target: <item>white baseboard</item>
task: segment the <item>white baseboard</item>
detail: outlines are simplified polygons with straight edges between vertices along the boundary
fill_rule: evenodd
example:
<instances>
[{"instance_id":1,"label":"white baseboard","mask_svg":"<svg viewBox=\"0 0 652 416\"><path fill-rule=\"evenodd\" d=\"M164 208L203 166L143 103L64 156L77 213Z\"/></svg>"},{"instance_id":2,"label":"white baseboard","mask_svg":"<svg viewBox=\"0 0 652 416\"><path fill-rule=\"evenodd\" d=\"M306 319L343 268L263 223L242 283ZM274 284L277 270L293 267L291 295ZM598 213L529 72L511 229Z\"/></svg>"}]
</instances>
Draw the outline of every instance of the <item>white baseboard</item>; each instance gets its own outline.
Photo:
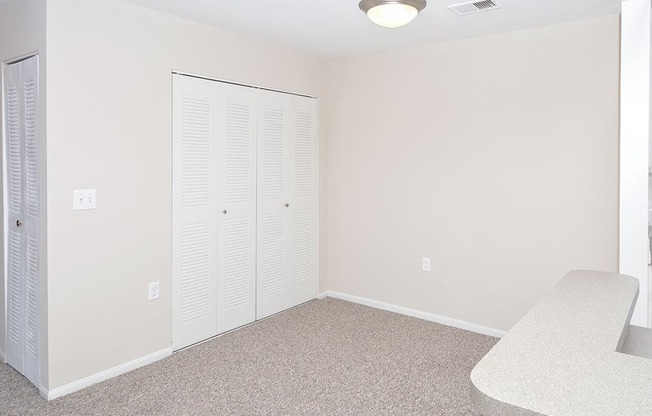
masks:
<instances>
[{"instance_id":1,"label":"white baseboard","mask_svg":"<svg viewBox=\"0 0 652 416\"><path fill-rule=\"evenodd\" d=\"M0 363L6 363L6 356L4 352L0 351Z\"/></svg>"},{"instance_id":2,"label":"white baseboard","mask_svg":"<svg viewBox=\"0 0 652 416\"><path fill-rule=\"evenodd\" d=\"M367 298L342 293L333 291L326 291L319 294L318 299L322 299L326 297L331 297L379 309L413 317L477 333L491 336L501 338L506 334L506 331L496 329L452 318L388 303Z\"/></svg>"},{"instance_id":3,"label":"white baseboard","mask_svg":"<svg viewBox=\"0 0 652 416\"><path fill-rule=\"evenodd\" d=\"M90 386L147 365L169 356L173 353L171 347L117 366L93 375L51 390L40 388L40 395L47 400L52 400L56 398L61 397Z\"/></svg>"}]
</instances>

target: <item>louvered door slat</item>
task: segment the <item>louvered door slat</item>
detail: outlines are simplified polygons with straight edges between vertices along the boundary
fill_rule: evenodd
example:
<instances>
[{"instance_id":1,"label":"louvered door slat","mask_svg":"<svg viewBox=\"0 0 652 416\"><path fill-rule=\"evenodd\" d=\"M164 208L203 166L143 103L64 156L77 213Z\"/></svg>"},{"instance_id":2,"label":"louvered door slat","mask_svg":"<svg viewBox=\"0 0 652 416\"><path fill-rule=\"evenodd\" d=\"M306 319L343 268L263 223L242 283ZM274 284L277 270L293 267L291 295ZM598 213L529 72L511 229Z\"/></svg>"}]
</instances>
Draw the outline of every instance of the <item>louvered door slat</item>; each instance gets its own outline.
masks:
<instances>
[{"instance_id":1,"label":"louvered door slat","mask_svg":"<svg viewBox=\"0 0 652 416\"><path fill-rule=\"evenodd\" d=\"M313 154L314 150L313 141L313 126L312 119L313 115L309 112L303 111L296 111L296 125L295 123L296 132L294 148L295 160L295 170L294 174L295 192L295 197L310 197L313 191Z\"/></svg>"},{"instance_id":2,"label":"louvered door slat","mask_svg":"<svg viewBox=\"0 0 652 416\"><path fill-rule=\"evenodd\" d=\"M263 238L261 239L262 249L262 288L261 297L265 299L282 292L286 292L286 249L287 217L283 213L278 214L267 215L262 218L262 227Z\"/></svg>"},{"instance_id":3,"label":"louvered door slat","mask_svg":"<svg viewBox=\"0 0 652 416\"><path fill-rule=\"evenodd\" d=\"M296 286L311 284L313 279L314 267L314 258L315 254L313 240L314 232L313 213L311 209L296 210L294 225L295 231L294 239L295 243L294 282Z\"/></svg>"},{"instance_id":4,"label":"louvered door slat","mask_svg":"<svg viewBox=\"0 0 652 416\"><path fill-rule=\"evenodd\" d=\"M284 109L280 107L264 106L263 115L263 126L262 167L263 171L262 178L262 193L265 200L271 200L284 197L287 178L286 173L286 160L285 149L286 131L284 123Z\"/></svg>"},{"instance_id":5,"label":"louvered door slat","mask_svg":"<svg viewBox=\"0 0 652 416\"><path fill-rule=\"evenodd\" d=\"M252 148L253 134L251 126L251 109L250 105L235 102L228 100L226 104L226 117L225 170L226 200L228 204L237 203L248 203L251 199L251 189L254 184L251 177L252 167Z\"/></svg>"},{"instance_id":6,"label":"louvered door slat","mask_svg":"<svg viewBox=\"0 0 652 416\"><path fill-rule=\"evenodd\" d=\"M225 293L224 308L227 311L235 307L241 306L250 302L250 280L252 271L250 266L251 254L250 234L249 231L251 224L248 218L240 219L226 221L224 242L225 246L224 289Z\"/></svg>"},{"instance_id":7,"label":"louvered door slat","mask_svg":"<svg viewBox=\"0 0 652 416\"><path fill-rule=\"evenodd\" d=\"M202 224L185 224L181 230L181 253L180 257L181 263L181 300L180 304L181 321L182 325L187 324L204 317L210 316L211 306L209 296L211 273L210 260L210 223Z\"/></svg>"},{"instance_id":8,"label":"louvered door slat","mask_svg":"<svg viewBox=\"0 0 652 416\"><path fill-rule=\"evenodd\" d=\"M26 209L27 215L37 217L39 212L38 201L38 142L37 107L36 109L37 101L36 80L31 79L24 82L24 114L25 136L26 192Z\"/></svg>"},{"instance_id":9,"label":"louvered door slat","mask_svg":"<svg viewBox=\"0 0 652 416\"><path fill-rule=\"evenodd\" d=\"M22 281L23 277L22 272L21 258L22 248L22 237L20 232L13 230L9 233L8 264L8 339L10 348L20 349L24 339L21 318L22 300L23 296L22 292ZM22 364L21 368L17 368L18 371L22 371Z\"/></svg>"},{"instance_id":10,"label":"louvered door slat","mask_svg":"<svg viewBox=\"0 0 652 416\"><path fill-rule=\"evenodd\" d=\"M9 193L9 208L13 214L20 214L22 210L22 190L23 186L22 173L22 126L20 114L19 91L18 83L11 84L6 87L6 110L8 171Z\"/></svg>"},{"instance_id":11,"label":"louvered door slat","mask_svg":"<svg viewBox=\"0 0 652 416\"><path fill-rule=\"evenodd\" d=\"M38 344L38 332L37 328L38 310L38 284L39 254L38 239L31 235L28 235L26 249L26 337L25 341L27 352L35 357L39 352Z\"/></svg>"},{"instance_id":12,"label":"louvered door slat","mask_svg":"<svg viewBox=\"0 0 652 416\"><path fill-rule=\"evenodd\" d=\"M210 204L211 179L210 158L210 98L186 94L182 94L181 101L181 156L180 160L181 166L181 202L183 206L201 206Z\"/></svg>"}]
</instances>

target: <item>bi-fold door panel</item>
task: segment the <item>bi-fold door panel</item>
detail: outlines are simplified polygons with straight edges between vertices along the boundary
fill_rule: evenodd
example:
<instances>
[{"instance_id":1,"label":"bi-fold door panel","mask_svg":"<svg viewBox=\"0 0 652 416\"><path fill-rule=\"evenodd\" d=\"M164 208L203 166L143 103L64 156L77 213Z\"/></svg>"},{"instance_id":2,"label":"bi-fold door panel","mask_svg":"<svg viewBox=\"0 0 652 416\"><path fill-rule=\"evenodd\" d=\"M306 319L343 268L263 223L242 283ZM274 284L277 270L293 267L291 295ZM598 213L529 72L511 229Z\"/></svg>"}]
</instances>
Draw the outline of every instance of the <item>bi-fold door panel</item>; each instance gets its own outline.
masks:
<instances>
[{"instance_id":1,"label":"bi-fold door panel","mask_svg":"<svg viewBox=\"0 0 652 416\"><path fill-rule=\"evenodd\" d=\"M218 333L224 332L251 322L255 320L256 236L256 130L257 119L255 90L227 84L212 82L220 100L221 109L218 115L220 128L218 150L218 199L219 203L218 226Z\"/></svg>"},{"instance_id":2,"label":"bi-fold door panel","mask_svg":"<svg viewBox=\"0 0 652 416\"><path fill-rule=\"evenodd\" d=\"M266 91L261 91L261 105L259 109L258 148L258 170L257 229L257 320L291 307L290 267L292 251L290 249L290 211L294 208L290 196L289 176L290 172L289 157L290 153L292 124L290 107L293 96Z\"/></svg>"},{"instance_id":3,"label":"bi-fold door panel","mask_svg":"<svg viewBox=\"0 0 652 416\"><path fill-rule=\"evenodd\" d=\"M7 265L7 362L22 374L23 368L23 353L25 337L25 327L23 317L25 313L24 301L25 295L25 288L23 284L24 272L22 257L25 239L21 229L16 227L17 221L22 221L23 208L24 204L23 169L22 163L24 150L23 145L24 129L23 120L20 63L4 67L4 107L5 133L4 153L6 165L6 174L5 183L8 188L6 192L8 217L7 230L8 234Z\"/></svg>"},{"instance_id":4,"label":"bi-fold door panel","mask_svg":"<svg viewBox=\"0 0 652 416\"><path fill-rule=\"evenodd\" d=\"M173 348L178 349L217 335L217 241L218 217L217 178L218 174L217 156L218 121L215 115L219 110L216 95L199 80L186 77L174 77L173 124L173 250Z\"/></svg>"},{"instance_id":5,"label":"bi-fold door panel","mask_svg":"<svg viewBox=\"0 0 652 416\"><path fill-rule=\"evenodd\" d=\"M318 290L317 286L318 266L317 238L318 230L317 169L318 165L317 156L317 115L316 100L310 98L294 96L292 102L292 132L290 136L293 140L290 147L290 192L293 208L290 212L290 231L293 253L293 261L290 276L290 290L293 306L315 298Z\"/></svg>"},{"instance_id":6,"label":"bi-fold door panel","mask_svg":"<svg viewBox=\"0 0 652 416\"><path fill-rule=\"evenodd\" d=\"M38 325L39 281L39 217L40 213L39 200L39 156L38 110L39 102L38 77L38 57L34 57L4 67L5 137L4 150L7 176L5 182L7 189L6 197L7 219L6 229L7 257L7 362L28 378L35 386L40 386L39 333Z\"/></svg>"}]
</instances>

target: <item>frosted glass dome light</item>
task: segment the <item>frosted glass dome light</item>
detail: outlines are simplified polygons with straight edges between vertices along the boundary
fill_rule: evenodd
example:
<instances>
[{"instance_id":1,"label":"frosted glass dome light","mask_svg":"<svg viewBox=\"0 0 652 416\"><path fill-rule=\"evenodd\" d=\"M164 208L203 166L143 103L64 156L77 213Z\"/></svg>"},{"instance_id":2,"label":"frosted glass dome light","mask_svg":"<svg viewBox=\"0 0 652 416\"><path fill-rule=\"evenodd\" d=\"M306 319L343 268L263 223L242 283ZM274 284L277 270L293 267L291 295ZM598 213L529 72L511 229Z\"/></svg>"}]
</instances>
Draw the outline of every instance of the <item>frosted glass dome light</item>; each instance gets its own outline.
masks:
<instances>
[{"instance_id":1,"label":"frosted glass dome light","mask_svg":"<svg viewBox=\"0 0 652 416\"><path fill-rule=\"evenodd\" d=\"M359 4L360 9L365 12L371 21L381 26L389 28L395 28L403 26L411 22L426 5L426 0L362 0Z\"/></svg>"}]
</instances>

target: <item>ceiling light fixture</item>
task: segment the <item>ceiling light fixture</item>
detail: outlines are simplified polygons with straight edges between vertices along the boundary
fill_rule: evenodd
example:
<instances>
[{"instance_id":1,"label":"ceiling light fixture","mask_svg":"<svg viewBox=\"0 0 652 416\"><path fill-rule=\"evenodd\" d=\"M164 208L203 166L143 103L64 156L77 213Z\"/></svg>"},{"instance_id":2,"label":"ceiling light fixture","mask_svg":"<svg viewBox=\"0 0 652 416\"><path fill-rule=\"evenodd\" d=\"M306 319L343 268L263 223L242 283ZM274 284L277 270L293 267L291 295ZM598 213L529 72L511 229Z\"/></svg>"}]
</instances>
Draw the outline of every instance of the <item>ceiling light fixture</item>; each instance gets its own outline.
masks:
<instances>
[{"instance_id":1,"label":"ceiling light fixture","mask_svg":"<svg viewBox=\"0 0 652 416\"><path fill-rule=\"evenodd\" d=\"M416 17L418 13L426 7L426 0L362 0L359 4L360 9L365 12L371 21L381 26L388 28L395 28L403 26L409 23Z\"/></svg>"}]
</instances>

